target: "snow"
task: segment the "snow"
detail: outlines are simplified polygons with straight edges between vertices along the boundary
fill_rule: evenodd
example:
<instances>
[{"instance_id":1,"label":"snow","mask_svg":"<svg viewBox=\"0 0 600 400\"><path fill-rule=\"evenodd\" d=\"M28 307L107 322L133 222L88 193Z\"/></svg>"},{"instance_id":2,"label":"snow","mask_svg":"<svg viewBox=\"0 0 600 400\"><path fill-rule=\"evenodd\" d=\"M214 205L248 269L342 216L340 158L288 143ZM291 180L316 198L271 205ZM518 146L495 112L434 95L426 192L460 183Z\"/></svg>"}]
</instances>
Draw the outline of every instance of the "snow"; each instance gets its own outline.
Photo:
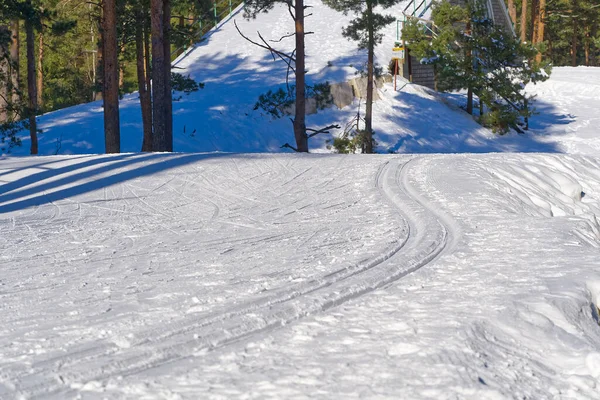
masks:
<instances>
[{"instance_id":1,"label":"snow","mask_svg":"<svg viewBox=\"0 0 600 400\"><path fill-rule=\"evenodd\" d=\"M527 134L498 136L479 126L450 101L429 90L403 82L397 93L388 85L381 89L374 117L379 151L411 154L349 155L325 154L324 137L310 144L323 154L279 154L281 142L292 141L289 122L273 121L250 110L258 94L281 84L285 73L263 53L239 40L230 20L178 62L183 71L207 83L204 91L184 97L175 107L176 154L83 155L102 151L101 111L97 102L43 115L42 152L53 153L62 134L61 156L0 157L0 398L62 399L331 398L486 399L597 399L600 381L599 269L600 229L600 140L597 136L598 68L555 68L549 81L527 89L538 94L538 111ZM352 43L331 33L331 40L308 43L310 80L349 78L364 55ZM285 8L238 25L249 35L259 28L276 38L290 30ZM124 149L135 152L141 140L135 95L123 101ZM312 30L344 26L345 17L315 3ZM308 118L311 125L322 125L352 117L358 104L339 110L329 109Z\"/></svg>"}]
</instances>

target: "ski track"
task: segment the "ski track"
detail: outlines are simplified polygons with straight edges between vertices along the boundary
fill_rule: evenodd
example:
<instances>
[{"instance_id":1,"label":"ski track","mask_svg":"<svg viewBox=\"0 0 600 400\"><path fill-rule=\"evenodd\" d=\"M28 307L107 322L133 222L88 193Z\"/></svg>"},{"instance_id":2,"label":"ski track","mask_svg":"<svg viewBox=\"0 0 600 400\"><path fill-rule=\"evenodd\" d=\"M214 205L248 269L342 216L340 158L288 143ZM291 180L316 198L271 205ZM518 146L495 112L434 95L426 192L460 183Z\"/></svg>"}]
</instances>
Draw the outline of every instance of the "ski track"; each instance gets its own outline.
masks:
<instances>
[{"instance_id":1,"label":"ski track","mask_svg":"<svg viewBox=\"0 0 600 400\"><path fill-rule=\"evenodd\" d=\"M409 182L410 171L421 163L420 158L392 158L382 164L377 172L374 185L385 199L400 214L404 224L405 235L383 252L356 263L303 282L280 288L259 298L200 317L187 318L147 330L126 343L103 341L95 343L79 343L65 354L60 354L32 364L28 369L0 367L0 376L4 382L16 382L15 390L28 396L40 397L73 395L78 384L134 374L169 363L193 357L207 350L214 350L265 331L272 330L308 315L326 310L393 282L422 267L453 247L457 236L456 227L448 217L432 207ZM162 188L188 200L193 200L183 194L183 190L168 186L175 182L172 178L151 190L152 194ZM133 184L125 184L126 189L150 210L172 218L151 205L133 188ZM311 168L294 170L293 176L283 181L282 187L303 177ZM126 255L135 246L132 238L124 249ZM210 219L221 219L217 206ZM183 181L184 188L194 184L187 179ZM313 204L309 203L296 209L296 213ZM236 161L234 175L241 173ZM242 245L252 245L247 239L242 239ZM326 188L333 179L320 185ZM319 233L315 232L309 236L309 240ZM258 237L257 243L267 239ZM208 185L214 185L207 177Z\"/></svg>"}]
</instances>

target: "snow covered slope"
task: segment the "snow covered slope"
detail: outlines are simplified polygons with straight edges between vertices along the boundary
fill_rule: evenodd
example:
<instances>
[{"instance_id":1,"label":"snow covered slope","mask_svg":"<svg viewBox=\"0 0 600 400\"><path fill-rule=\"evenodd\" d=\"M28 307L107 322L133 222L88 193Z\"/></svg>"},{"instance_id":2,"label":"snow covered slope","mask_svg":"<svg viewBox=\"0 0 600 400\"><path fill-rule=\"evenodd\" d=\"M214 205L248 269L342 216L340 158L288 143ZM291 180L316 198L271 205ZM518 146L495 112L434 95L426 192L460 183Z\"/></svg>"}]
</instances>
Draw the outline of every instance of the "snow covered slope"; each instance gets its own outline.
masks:
<instances>
[{"instance_id":1,"label":"snow covered slope","mask_svg":"<svg viewBox=\"0 0 600 400\"><path fill-rule=\"evenodd\" d=\"M600 328L594 301L600 296L598 253L600 246L600 160L595 157L534 154L388 156L163 154L4 159L1 164L0 217L0 398L222 398L226 397L281 398L303 395L318 397L463 398L596 398L600 368Z\"/></svg>"},{"instance_id":2,"label":"snow covered slope","mask_svg":"<svg viewBox=\"0 0 600 400\"><path fill-rule=\"evenodd\" d=\"M256 20L245 21L240 10L193 49L175 63L175 70L207 84L205 88L174 103L174 124L175 150L179 152L221 151L228 152L281 152L280 146L286 142L293 143L291 124L287 118L276 120L253 108L260 94L284 85L286 69L282 62L273 60L268 52L248 43L239 36L233 24L235 20L244 33L256 39L258 30L270 41L292 32L293 26L286 7L277 7L268 14L260 14ZM462 111L447 107L437 95L421 87L401 82L397 93L389 84L380 89L381 100L374 105L374 127L379 144L377 152L413 152L426 153L514 151L586 152L585 145L567 149L562 138L566 135L588 142L593 133L594 122L593 105L599 101L595 82L600 81L600 70L592 68L556 68L550 81L530 89L541 94L536 106L541 113L532 119L532 132L525 136L511 135L500 137L481 127ZM306 19L307 29L316 33L306 37L308 82L341 82L354 77L366 60L365 52L357 49L356 44L343 37L341 31L351 18L329 9L318 0L310 0L312 16ZM49 113L39 118L44 133L40 136L40 154L77 154L100 153L104 151L102 107L100 101ZM121 103L122 147L123 152L137 152L142 147L141 119L137 94L125 96ZM359 104L355 103L341 110L329 109L308 117L308 126L321 127L335 122L343 126L355 115ZM382 67L388 64L397 27L393 24L384 31L384 40L377 49L376 60ZM311 139L310 148L318 152L327 151L325 142L332 135L322 135ZM29 151L29 137L24 133L22 147L13 151L17 155L27 155ZM284 50L293 49L293 38L288 38L277 44ZM402 3L388 12L399 15Z\"/></svg>"}]
</instances>

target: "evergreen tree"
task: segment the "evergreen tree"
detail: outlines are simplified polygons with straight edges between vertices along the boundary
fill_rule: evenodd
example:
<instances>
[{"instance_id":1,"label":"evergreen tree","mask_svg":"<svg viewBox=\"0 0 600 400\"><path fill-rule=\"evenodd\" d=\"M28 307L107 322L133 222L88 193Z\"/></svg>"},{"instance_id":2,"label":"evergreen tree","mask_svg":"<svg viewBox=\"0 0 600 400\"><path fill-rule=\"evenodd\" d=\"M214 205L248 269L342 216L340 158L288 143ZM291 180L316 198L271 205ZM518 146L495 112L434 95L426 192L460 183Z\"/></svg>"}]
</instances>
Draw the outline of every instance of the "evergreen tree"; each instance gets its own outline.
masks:
<instances>
[{"instance_id":1,"label":"evergreen tree","mask_svg":"<svg viewBox=\"0 0 600 400\"><path fill-rule=\"evenodd\" d=\"M372 109L374 85L374 49L375 45L381 42L382 36L379 32L383 27L395 21L395 17L383 15L378 13L374 10L376 7L389 8L398 1L396 0L324 0L324 3L332 8L345 14L352 13L357 15L343 31L343 35L358 42L359 48L366 49L368 53L367 60L367 92L365 116L365 127L363 139L363 152L368 153L373 153L374 147L372 123Z\"/></svg>"},{"instance_id":2,"label":"evergreen tree","mask_svg":"<svg viewBox=\"0 0 600 400\"><path fill-rule=\"evenodd\" d=\"M475 2L469 2L466 7L453 6L445 0L432 10L432 18L437 30L435 35L426 34L418 21L414 20L408 23L403 30L403 37L408 41L412 54L434 64L436 68L439 89L447 91L465 89L470 93L474 93L479 96L480 105L487 107L488 113L481 118L483 122L499 132L505 132L511 127L518 130L517 121L518 116L528 117L530 113L527 103L531 100L522 91L527 83L546 80L548 75L534 59L537 51L533 46L523 44L494 25L492 21L485 17L484 9ZM473 103L467 105L467 111L473 112ZM472 98L467 99L472 102Z\"/></svg>"},{"instance_id":3,"label":"evergreen tree","mask_svg":"<svg viewBox=\"0 0 600 400\"><path fill-rule=\"evenodd\" d=\"M115 0L103 0L103 29L102 33L103 45L103 64L104 78L103 82L104 86L103 91L104 117L105 147L106 153L120 153L120 147L119 100L119 79L117 33L117 9Z\"/></svg>"},{"instance_id":4,"label":"evergreen tree","mask_svg":"<svg viewBox=\"0 0 600 400\"><path fill-rule=\"evenodd\" d=\"M304 0L289 1L285 0L248 0L245 4L246 17L251 18L255 18L260 12L267 12L273 8L277 3L286 4L294 23L295 50L292 56L287 57L294 64L295 84L295 113L293 121L293 127L296 146L295 150L298 152L308 152L308 137L305 120L306 89L305 68L305 31L304 26L306 6L304 4Z\"/></svg>"}]
</instances>

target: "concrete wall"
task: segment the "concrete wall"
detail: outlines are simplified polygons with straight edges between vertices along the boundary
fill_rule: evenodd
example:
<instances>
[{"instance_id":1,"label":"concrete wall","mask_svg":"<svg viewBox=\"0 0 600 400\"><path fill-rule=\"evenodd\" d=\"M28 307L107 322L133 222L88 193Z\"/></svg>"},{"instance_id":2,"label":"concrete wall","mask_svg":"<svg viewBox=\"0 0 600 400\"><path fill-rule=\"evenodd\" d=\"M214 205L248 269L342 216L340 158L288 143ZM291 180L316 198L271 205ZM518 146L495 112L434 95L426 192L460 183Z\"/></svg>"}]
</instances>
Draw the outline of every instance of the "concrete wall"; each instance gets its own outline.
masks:
<instances>
[{"instance_id":1,"label":"concrete wall","mask_svg":"<svg viewBox=\"0 0 600 400\"><path fill-rule=\"evenodd\" d=\"M338 109L351 105L355 98L366 99L367 85L367 77L357 77L345 82L330 84L331 95L333 103ZM317 109L316 100L312 98L308 98L306 101L305 111L307 115L311 115L317 113ZM375 88L381 88L386 83L390 83L393 79L391 75L385 75L375 80ZM284 110L285 114L290 115L295 115L295 110L294 105ZM377 90L374 90L374 101L380 100Z\"/></svg>"}]
</instances>

